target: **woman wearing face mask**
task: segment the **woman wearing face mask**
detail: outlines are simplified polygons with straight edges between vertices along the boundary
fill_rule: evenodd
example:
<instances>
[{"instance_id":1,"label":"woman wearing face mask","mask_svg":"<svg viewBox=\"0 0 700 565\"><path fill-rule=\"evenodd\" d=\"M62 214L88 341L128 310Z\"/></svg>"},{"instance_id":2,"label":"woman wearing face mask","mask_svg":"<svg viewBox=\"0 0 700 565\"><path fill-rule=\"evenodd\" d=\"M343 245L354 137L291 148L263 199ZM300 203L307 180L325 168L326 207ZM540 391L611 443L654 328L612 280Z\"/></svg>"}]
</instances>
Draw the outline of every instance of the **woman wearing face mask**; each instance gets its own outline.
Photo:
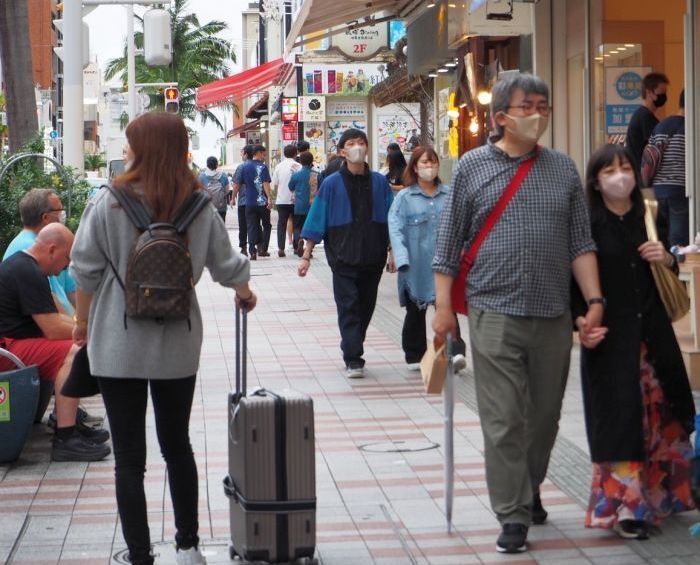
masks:
<instances>
[{"instance_id":1,"label":"woman wearing face mask","mask_svg":"<svg viewBox=\"0 0 700 565\"><path fill-rule=\"evenodd\" d=\"M586 171L586 190L591 213L592 233L597 246L602 291L606 299L604 323L608 331L582 337L581 370L587 431L593 467L592 489L585 522L587 527L611 528L623 538L646 539L649 526L658 525L660 517L694 508L689 485L692 451L689 441L695 412L685 368L672 326L656 288L649 263L659 262L675 269L675 261L662 242L648 242L644 221L644 205L631 155L619 145L605 145L592 156ZM576 291L572 302L575 317L585 310L583 299ZM665 242L666 226L661 224L659 228L660 239ZM578 317L575 322L581 331L583 318Z\"/></svg>"},{"instance_id":2,"label":"woman wearing face mask","mask_svg":"<svg viewBox=\"0 0 700 565\"><path fill-rule=\"evenodd\" d=\"M434 149L428 146L420 146L413 151L404 173L402 182L407 188L397 194L389 213L389 230L395 265L399 272L398 277L399 302L406 310L402 333L402 345L408 370L419 370L419 363L426 350L426 314L428 306L435 303L435 287L431 263L434 256L438 226L445 202L451 188L441 183L438 176L439 159ZM454 349L454 368L458 371L466 367L465 344L459 335L459 325L457 324L457 338Z\"/></svg>"}]
</instances>

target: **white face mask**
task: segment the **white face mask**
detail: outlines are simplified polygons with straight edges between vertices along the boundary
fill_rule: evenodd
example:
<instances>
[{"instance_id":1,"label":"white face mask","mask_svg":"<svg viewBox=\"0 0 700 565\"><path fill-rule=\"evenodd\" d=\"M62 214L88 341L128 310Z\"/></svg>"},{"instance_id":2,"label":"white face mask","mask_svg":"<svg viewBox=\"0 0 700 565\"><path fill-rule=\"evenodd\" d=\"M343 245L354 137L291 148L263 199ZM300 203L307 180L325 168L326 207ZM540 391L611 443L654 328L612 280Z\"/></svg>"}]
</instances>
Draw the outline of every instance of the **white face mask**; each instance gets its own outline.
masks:
<instances>
[{"instance_id":1,"label":"white face mask","mask_svg":"<svg viewBox=\"0 0 700 565\"><path fill-rule=\"evenodd\" d=\"M548 124L549 116L543 116L536 112L532 115L523 117L519 116L512 116L506 113L507 121L505 129L518 139L527 142L537 142L546 129Z\"/></svg>"},{"instance_id":2,"label":"white face mask","mask_svg":"<svg viewBox=\"0 0 700 565\"><path fill-rule=\"evenodd\" d=\"M631 172L618 171L613 174L599 177L600 188L604 196L616 200L623 200L628 198L633 190L635 185L635 177Z\"/></svg>"},{"instance_id":3,"label":"white face mask","mask_svg":"<svg viewBox=\"0 0 700 565\"><path fill-rule=\"evenodd\" d=\"M58 220L61 224L66 225L67 215L65 210L61 210L59 213Z\"/></svg>"},{"instance_id":4,"label":"white face mask","mask_svg":"<svg viewBox=\"0 0 700 565\"><path fill-rule=\"evenodd\" d=\"M417 173L420 179L424 180L429 182L434 180L438 175L438 167L427 167L425 168L418 168Z\"/></svg>"},{"instance_id":5,"label":"white face mask","mask_svg":"<svg viewBox=\"0 0 700 565\"><path fill-rule=\"evenodd\" d=\"M357 145L344 149L346 159L351 163L355 164L364 162L366 157L367 151L367 147L363 145Z\"/></svg>"}]
</instances>

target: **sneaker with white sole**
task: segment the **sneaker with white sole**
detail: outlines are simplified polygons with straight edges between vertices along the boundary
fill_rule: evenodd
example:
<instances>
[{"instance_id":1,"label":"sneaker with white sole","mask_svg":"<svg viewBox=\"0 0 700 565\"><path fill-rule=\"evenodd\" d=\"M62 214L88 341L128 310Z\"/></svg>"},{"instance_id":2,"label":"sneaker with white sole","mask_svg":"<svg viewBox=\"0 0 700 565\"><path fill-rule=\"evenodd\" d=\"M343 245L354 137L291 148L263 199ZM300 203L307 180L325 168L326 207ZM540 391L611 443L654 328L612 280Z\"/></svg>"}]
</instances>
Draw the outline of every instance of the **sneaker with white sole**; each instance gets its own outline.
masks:
<instances>
[{"instance_id":1,"label":"sneaker with white sole","mask_svg":"<svg viewBox=\"0 0 700 565\"><path fill-rule=\"evenodd\" d=\"M407 363L407 369L410 371L419 371L420 369L420 363L416 363Z\"/></svg>"},{"instance_id":2,"label":"sneaker with white sole","mask_svg":"<svg viewBox=\"0 0 700 565\"><path fill-rule=\"evenodd\" d=\"M197 565L206 564L206 560L199 549L195 547L187 549L178 549L176 552L176 563L179 565Z\"/></svg>"},{"instance_id":3,"label":"sneaker with white sole","mask_svg":"<svg viewBox=\"0 0 700 565\"><path fill-rule=\"evenodd\" d=\"M347 379L348 378L354 379L357 378L364 378L364 368L362 367L347 367L346 372Z\"/></svg>"},{"instance_id":4,"label":"sneaker with white sole","mask_svg":"<svg viewBox=\"0 0 700 565\"><path fill-rule=\"evenodd\" d=\"M523 524L517 523L503 523L501 533L497 539L496 548L499 553L520 553L527 550L527 541L528 527Z\"/></svg>"},{"instance_id":5,"label":"sneaker with white sole","mask_svg":"<svg viewBox=\"0 0 700 565\"><path fill-rule=\"evenodd\" d=\"M467 362L465 356L461 354L457 354L453 356L453 369L455 373L461 372L461 371L465 370L467 366Z\"/></svg>"}]
</instances>

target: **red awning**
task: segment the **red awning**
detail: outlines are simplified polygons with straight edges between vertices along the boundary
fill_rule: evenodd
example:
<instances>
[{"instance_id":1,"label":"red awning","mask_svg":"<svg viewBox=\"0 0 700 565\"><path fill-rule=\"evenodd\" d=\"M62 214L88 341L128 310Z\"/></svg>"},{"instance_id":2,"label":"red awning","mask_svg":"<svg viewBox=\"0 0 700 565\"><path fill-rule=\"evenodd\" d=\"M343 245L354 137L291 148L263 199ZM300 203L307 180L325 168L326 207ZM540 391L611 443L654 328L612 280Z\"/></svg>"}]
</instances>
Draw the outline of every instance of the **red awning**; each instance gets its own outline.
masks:
<instances>
[{"instance_id":1,"label":"red awning","mask_svg":"<svg viewBox=\"0 0 700 565\"><path fill-rule=\"evenodd\" d=\"M211 83L202 86L196 89L196 108L200 110L232 102L236 99L244 98L254 93L263 91L273 85L283 85L291 75L294 65L285 62L282 57L264 64Z\"/></svg>"}]
</instances>

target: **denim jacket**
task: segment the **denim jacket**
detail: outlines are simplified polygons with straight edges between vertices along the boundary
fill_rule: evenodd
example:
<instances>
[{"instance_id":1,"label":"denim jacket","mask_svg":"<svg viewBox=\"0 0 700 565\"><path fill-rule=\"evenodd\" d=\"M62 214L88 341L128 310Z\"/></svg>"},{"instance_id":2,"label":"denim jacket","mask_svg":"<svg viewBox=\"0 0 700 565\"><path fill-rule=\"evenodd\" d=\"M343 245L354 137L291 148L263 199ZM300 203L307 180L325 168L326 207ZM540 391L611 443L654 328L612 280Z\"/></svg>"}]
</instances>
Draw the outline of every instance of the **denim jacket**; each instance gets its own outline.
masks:
<instances>
[{"instance_id":1,"label":"denim jacket","mask_svg":"<svg viewBox=\"0 0 700 565\"><path fill-rule=\"evenodd\" d=\"M400 191L396 196L389 212L389 230L393 254L398 273L399 298L401 305L405 306L407 297L423 309L435 302L434 274L432 268L432 262L435 252L437 232L441 214L447 197L451 188L445 185L439 185L435 194L431 197L422 192L418 185L414 184Z\"/></svg>"}]
</instances>

